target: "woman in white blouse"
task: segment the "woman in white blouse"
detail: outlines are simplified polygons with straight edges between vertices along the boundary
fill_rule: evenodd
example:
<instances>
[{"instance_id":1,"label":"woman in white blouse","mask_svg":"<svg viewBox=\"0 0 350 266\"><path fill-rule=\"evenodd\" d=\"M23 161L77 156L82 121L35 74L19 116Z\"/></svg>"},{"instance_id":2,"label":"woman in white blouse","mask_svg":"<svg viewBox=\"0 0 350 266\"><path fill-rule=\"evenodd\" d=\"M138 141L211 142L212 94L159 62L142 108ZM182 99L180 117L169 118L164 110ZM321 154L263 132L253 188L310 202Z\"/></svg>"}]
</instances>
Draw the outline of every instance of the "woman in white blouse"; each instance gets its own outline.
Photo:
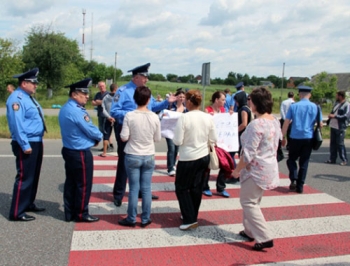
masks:
<instances>
[{"instance_id":1,"label":"woman in white blouse","mask_svg":"<svg viewBox=\"0 0 350 266\"><path fill-rule=\"evenodd\" d=\"M188 112L182 115L179 119L176 126L173 140L174 144L179 146L179 162L178 160L175 182L175 191L178 199L183 221L183 223L180 227L181 230L193 229L198 227L197 217L202 197L202 189L206 171L209 164L209 157L208 142L216 143L217 139L214 122L209 115L199 110L202 100L202 96L198 90L189 90L185 96L185 104Z\"/></svg>"}]
</instances>

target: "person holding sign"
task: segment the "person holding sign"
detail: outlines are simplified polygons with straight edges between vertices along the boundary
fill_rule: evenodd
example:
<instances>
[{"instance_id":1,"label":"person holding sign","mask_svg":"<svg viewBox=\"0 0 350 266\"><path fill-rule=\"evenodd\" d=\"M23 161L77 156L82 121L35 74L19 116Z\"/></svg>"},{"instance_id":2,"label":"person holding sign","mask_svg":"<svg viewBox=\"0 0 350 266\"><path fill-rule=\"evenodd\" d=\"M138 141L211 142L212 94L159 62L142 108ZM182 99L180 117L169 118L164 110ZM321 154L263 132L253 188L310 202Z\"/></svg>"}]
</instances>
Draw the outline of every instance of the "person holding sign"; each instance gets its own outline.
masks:
<instances>
[{"instance_id":1,"label":"person holding sign","mask_svg":"<svg viewBox=\"0 0 350 266\"><path fill-rule=\"evenodd\" d=\"M190 90L185 95L186 100L185 103L188 112L179 117L178 121L175 128L173 141L175 145L179 145L179 160L177 166L175 181L175 190L183 219L183 223L180 227L180 230L186 230L193 229L198 227L198 213L202 198L202 189L206 171L209 164L209 154L208 143L217 143L217 137L214 122L209 115L199 110L203 99L199 90Z\"/></svg>"},{"instance_id":2,"label":"person holding sign","mask_svg":"<svg viewBox=\"0 0 350 266\"><path fill-rule=\"evenodd\" d=\"M209 115L214 115L220 113L225 113L225 104L226 98L225 93L221 91L218 91L213 94L211 99L212 105L208 106L205 108L205 112L211 114ZM224 197L230 197L229 193L224 189L226 188L225 181L225 175L224 171L220 170L217 179L216 185L218 194L223 196ZM212 192L210 190L209 183L210 173L210 169L207 169L206 174L205 180L203 188L203 194L207 196L212 196Z\"/></svg>"},{"instance_id":3,"label":"person holding sign","mask_svg":"<svg viewBox=\"0 0 350 266\"><path fill-rule=\"evenodd\" d=\"M178 146L176 146L171 138L166 138L167 146L168 149L167 154L167 171L169 176L175 176L175 165L178 152ZM185 100L185 92L181 88L176 90L178 91L174 94L177 98L176 102L172 103L169 109L171 111L183 113L187 112L187 110L184 104Z\"/></svg>"}]
</instances>

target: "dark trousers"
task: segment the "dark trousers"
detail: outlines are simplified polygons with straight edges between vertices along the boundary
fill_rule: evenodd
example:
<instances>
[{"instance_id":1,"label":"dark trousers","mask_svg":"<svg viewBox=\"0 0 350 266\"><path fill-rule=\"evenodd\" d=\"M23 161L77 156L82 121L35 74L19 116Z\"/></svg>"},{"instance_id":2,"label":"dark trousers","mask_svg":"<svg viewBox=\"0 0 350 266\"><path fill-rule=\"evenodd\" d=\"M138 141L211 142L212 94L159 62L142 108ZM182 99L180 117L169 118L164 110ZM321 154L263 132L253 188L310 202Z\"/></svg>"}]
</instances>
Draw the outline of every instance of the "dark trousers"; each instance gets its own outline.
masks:
<instances>
[{"instance_id":1,"label":"dark trousers","mask_svg":"<svg viewBox=\"0 0 350 266\"><path fill-rule=\"evenodd\" d=\"M332 128L331 127L330 136L330 161L335 163L337 158L337 153L339 154L339 158L343 161L348 162L346 149L344 144L345 130L340 130Z\"/></svg>"},{"instance_id":2,"label":"dark trousers","mask_svg":"<svg viewBox=\"0 0 350 266\"><path fill-rule=\"evenodd\" d=\"M302 190L304 185L307 173L309 161L312 150L312 139L296 139L290 138L289 154L289 158L287 160L287 164L289 171L289 177L291 181L296 181L297 189ZM299 159L299 172L298 170L296 161Z\"/></svg>"},{"instance_id":3,"label":"dark trousers","mask_svg":"<svg viewBox=\"0 0 350 266\"><path fill-rule=\"evenodd\" d=\"M202 189L206 171L208 167L209 163L209 155L201 158L193 161L178 161L175 182L175 190L177 198L179 202L181 213L183 217L183 224L189 224L197 222L198 213L202 198Z\"/></svg>"},{"instance_id":4,"label":"dark trousers","mask_svg":"<svg viewBox=\"0 0 350 266\"><path fill-rule=\"evenodd\" d=\"M32 154L24 154L22 149L16 141L11 142L12 147L12 151L16 158L16 166L17 174L16 174L10 211L9 218L12 219L17 219L21 217L25 214L26 209L34 208L35 206L34 202L37 192L38 185L42 162L43 154L43 142L29 142L32 150Z\"/></svg>"},{"instance_id":5,"label":"dark trousers","mask_svg":"<svg viewBox=\"0 0 350 266\"><path fill-rule=\"evenodd\" d=\"M81 220L89 214L88 207L89 202L92 188L93 170L93 156L90 150L83 150L81 151L68 149L63 147L62 150L62 155L65 162L65 166L66 178L64 186L64 191L63 195L65 216L66 221Z\"/></svg>"},{"instance_id":6,"label":"dark trousers","mask_svg":"<svg viewBox=\"0 0 350 266\"><path fill-rule=\"evenodd\" d=\"M221 192L225 190L226 186L225 182L226 176L224 171L220 169L217 177L216 186L217 192ZM205 173L205 177L203 185L203 191L206 190L210 190L209 184L210 174L210 169L208 169Z\"/></svg>"},{"instance_id":7,"label":"dark trousers","mask_svg":"<svg viewBox=\"0 0 350 266\"><path fill-rule=\"evenodd\" d=\"M115 135L117 142L118 146L117 148L118 158L118 162L116 174L116 177L113 190L113 195L115 200L122 200L126 189L127 175L125 167L125 154L124 149L126 145L127 142L123 142L120 137L120 134L122 129L122 125L118 124L115 128Z\"/></svg>"}]
</instances>

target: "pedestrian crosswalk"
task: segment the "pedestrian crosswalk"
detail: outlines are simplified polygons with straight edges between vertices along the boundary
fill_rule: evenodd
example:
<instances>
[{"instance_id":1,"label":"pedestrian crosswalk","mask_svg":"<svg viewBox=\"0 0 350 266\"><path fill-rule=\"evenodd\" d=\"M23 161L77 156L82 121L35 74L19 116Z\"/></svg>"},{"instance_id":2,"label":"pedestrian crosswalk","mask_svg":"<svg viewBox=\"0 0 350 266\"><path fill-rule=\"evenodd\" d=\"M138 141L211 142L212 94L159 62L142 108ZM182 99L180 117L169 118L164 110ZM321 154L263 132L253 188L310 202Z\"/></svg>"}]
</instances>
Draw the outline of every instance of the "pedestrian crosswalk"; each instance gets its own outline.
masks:
<instances>
[{"instance_id":1,"label":"pedestrian crosswalk","mask_svg":"<svg viewBox=\"0 0 350 266\"><path fill-rule=\"evenodd\" d=\"M261 205L264 214L273 235L275 247L262 252L251 251L254 243L244 241L237 233L242 230L242 211L239 201L239 183L227 185L226 190L231 194L230 198L225 198L215 194L215 183L217 171L212 171L209 184L213 193L212 197L203 196L198 222L200 227L191 231L182 231L178 228L181 223L179 207L174 190L174 177L167 176L165 154L156 154L156 167L152 180L152 192L160 198L152 202L152 224L145 228L141 228L141 222L138 216L136 228L126 228L118 225L118 220L126 217L127 203L127 192L121 207L114 207L112 191L116 171L117 157L111 156L106 158L94 157L94 179L89 208L91 214L100 217L100 221L96 223L76 223L72 238L69 265L254 265L268 265L274 263L278 265L349 265L350 259L350 205L334 197L316 190L306 185L303 195L288 191L289 181L286 175L280 174L281 179L280 186L274 190L265 192ZM141 211L139 201L139 214Z\"/></svg>"}]
</instances>

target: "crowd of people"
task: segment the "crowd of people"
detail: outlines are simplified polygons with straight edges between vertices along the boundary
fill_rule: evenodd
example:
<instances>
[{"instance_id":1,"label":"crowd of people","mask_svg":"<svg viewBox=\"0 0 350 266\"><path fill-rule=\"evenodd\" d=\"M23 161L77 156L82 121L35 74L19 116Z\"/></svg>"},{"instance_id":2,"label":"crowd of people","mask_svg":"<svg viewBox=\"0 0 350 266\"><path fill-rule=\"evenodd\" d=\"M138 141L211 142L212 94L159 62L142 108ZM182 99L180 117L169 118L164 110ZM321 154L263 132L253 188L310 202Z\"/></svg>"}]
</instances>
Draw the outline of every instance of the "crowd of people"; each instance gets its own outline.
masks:
<instances>
[{"instance_id":1,"label":"crowd of people","mask_svg":"<svg viewBox=\"0 0 350 266\"><path fill-rule=\"evenodd\" d=\"M62 140L62 156L65 162L65 181L63 195L65 221L88 222L97 222L100 218L90 215L88 207L92 188L93 170L93 156L89 148L96 147L102 140L103 146L100 156L105 157L108 151L114 148L110 139L113 129L117 143L118 162L113 190L114 203L116 207L120 207L125 194L127 181L129 185L127 216L117 222L121 225L134 227L136 223L138 198L142 198L141 226L145 227L152 223L151 216L152 199L159 199L151 191L152 176L155 165L155 143L161 140L161 120L164 110L180 113L175 126L173 138L166 138L167 148L167 172L169 176L175 176L175 193L180 207L182 223L179 230L190 230L198 227L198 215L203 195L212 196L209 184L210 171L209 166L209 144L217 144L218 138L213 117L221 113L237 114L239 150L229 152L234 162L236 157L240 158L229 179L240 182L240 201L243 211L243 230L238 234L247 241L255 241L254 250L260 250L273 247L273 240L260 206L264 191L276 188L279 184L279 171L276 153L279 143L286 147L288 141L289 155L287 161L290 183L289 189L302 194L312 148L314 125L318 120L322 127L322 115L318 115L320 107L310 101L312 87L298 86L299 102L294 102L294 93L288 93L288 99L281 103L281 121L272 115L273 99L269 90L263 87L257 87L249 94L245 93L243 81L237 84L235 93L231 96L229 89L215 92L211 98L211 103L202 113L200 109L203 99L200 91L179 89L174 93L169 93L164 101L159 95L156 100L147 85L150 63L131 69L132 77L130 82L118 88L116 84L112 84L108 93L104 81L98 83L99 92L95 96L92 102L98 111L98 128L94 124L84 107L89 99L89 87L92 80L88 78L67 86L69 90L69 98L58 114ZM17 174L15 180L9 217L10 221L31 221L36 218L26 212L45 212L45 208L37 206L35 202L43 155L43 145L42 141L46 128L43 111L39 103L32 97L37 87L39 69L35 68L27 72L13 76L19 80L17 90L8 85L9 96L6 104L8 121L12 139L12 151L16 158ZM338 92L335 105L328 117L331 130L330 157L325 163L335 164L338 153L343 166L348 163L344 139L350 108L343 92ZM231 196L226 190L227 177L221 168L215 181L217 194L227 198Z\"/></svg>"}]
</instances>

